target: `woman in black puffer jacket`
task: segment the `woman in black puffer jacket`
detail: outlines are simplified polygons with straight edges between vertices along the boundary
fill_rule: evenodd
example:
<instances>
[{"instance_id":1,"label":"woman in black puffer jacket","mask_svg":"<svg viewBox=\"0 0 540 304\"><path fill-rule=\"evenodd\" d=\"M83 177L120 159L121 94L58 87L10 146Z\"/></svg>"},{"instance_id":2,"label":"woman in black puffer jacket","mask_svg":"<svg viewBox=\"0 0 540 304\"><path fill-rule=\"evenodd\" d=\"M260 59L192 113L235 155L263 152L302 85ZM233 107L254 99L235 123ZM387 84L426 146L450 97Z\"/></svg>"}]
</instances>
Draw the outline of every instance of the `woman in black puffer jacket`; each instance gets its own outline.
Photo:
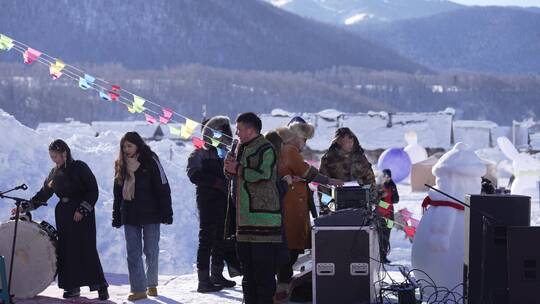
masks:
<instances>
[{"instance_id":1,"label":"woman in black puffer jacket","mask_svg":"<svg viewBox=\"0 0 540 304\"><path fill-rule=\"evenodd\" d=\"M120 144L120 152L115 164L114 198L112 227L120 228L123 224L126 241L128 268L131 291L128 300L132 301L142 299L151 296L157 296L159 243L160 235L160 224L172 224L173 216L169 183L157 156L136 132L128 132L122 138ZM143 250L146 257L146 273L142 259Z\"/></svg>"}]
</instances>

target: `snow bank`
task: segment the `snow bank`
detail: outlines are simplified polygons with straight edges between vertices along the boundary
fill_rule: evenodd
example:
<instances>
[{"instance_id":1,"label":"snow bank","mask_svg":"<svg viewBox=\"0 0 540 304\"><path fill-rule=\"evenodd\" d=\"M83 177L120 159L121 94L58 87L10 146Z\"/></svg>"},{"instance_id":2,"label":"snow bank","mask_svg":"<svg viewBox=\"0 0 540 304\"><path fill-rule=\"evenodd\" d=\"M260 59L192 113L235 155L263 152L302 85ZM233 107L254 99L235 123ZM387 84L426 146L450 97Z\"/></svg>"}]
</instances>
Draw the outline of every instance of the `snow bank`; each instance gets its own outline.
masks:
<instances>
[{"instance_id":1,"label":"snow bank","mask_svg":"<svg viewBox=\"0 0 540 304\"><path fill-rule=\"evenodd\" d=\"M96 206L97 240L99 250L105 272L127 273L127 267L123 229L116 229L111 227L113 196L112 192L114 169L113 165L119 151L119 141L124 132L107 131L101 132L99 136L71 133L69 128L60 130L53 128L49 134L44 128L39 133L21 124L10 115L0 109L0 132L4 137L4 141L0 148L0 192L25 182L30 188L25 192L14 192L14 196L31 197L41 186L44 179L53 165L48 155L48 145L54 138L62 138L70 145L74 158L86 161L96 176L100 191L99 199ZM196 254L198 226L198 219L195 200L195 189L186 176L185 167L191 147L180 147L168 140L149 143L161 159L171 185L174 214L174 225L162 226L160 265L160 274L179 274L192 272ZM33 215L36 221L45 220L54 225L54 207L58 198L54 197L49 200L49 206L38 209ZM6 200L0 200L0 222L7 221L12 204Z\"/></svg>"}]
</instances>

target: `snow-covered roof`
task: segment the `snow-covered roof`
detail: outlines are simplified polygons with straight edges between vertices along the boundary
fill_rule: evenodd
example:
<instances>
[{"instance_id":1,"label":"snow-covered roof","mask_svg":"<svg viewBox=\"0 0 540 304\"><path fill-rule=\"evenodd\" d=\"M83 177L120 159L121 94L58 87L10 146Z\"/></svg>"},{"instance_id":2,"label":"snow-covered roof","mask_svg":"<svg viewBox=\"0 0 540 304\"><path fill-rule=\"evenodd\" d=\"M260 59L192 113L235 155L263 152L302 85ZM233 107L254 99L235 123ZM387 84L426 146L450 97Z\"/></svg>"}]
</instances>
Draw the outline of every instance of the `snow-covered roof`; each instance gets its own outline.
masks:
<instances>
[{"instance_id":1,"label":"snow-covered roof","mask_svg":"<svg viewBox=\"0 0 540 304\"><path fill-rule=\"evenodd\" d=\"M316 114L318 115L318 116L324 119L331 120L337 120L340 116L344 115L344 113L334 109L327 109L323 110Z\"/></svg>"},{"instance_id":2,"label":"snow-covered roof","mask_svg":"<svg viewBox=\"0 0 540 304\"><path fill-rule=\"evenodd\" d=\"M454 128L473 128L492 129L498 126L495 122L483 120L455 120L454 123Z\"/></svg>"},{"instance_id":3,"label":"snow-covered roof","mask_svg":"<svg viewBox=\"0 0 540 304\"><path fill-rule=\"evenodd\" d=\"M328 148L338 127L349 127L357 136L362 146L367 150L382 149L393 147L403 147L407 145L404 138L405 132L414 131L418 134L418 143L424 147L435 148L449 148L451 144L452 112L448 110L438 112L420 113L396 113L390 114L386 112L346 113L331 109L327 109L317 113L305 113L301 115L305 120L315 126L315 137L307 142L308 147L317 151L323 151ZM274 116L270 114L260 114L263 125L263 133L281 126L285 126L290 120L290 116Z\"/></svg>"},{"instance_id":4,"label":"snow-covered roof","mask_svg":"<svg viewBox=\"0 0 540 304\"><path fill-rule=\"evenodd\" d=\"M367 114L360 113L354 114L345 114L342 120L342 126L350 128L357 136L362 146L367 150L382 149L393 147L405 147L407 144L405 140L405 134L410 131L416 132L418 137L418 144L424 147L431 148L449 148L451 144L451 130L452 116L444 112L422 113L395 113L390 116L385 113L371 112Z\"/></svg>"},{"instance_id":5,"label":"snow-covered roof","mask_svg":"<svg viewBox=\"0 0 540 304\"><path fill-rule=\"evenodd\" d=\"M36 131L41 134L54 134L56 133L58 137L63 137L66 135L75 133L80 135L95 136L96 132L91 125L86 123L82 123L78 121L71 121L67 122L51 122L39 123L37 127L36 126Z\"/></svg>"},{"instance_id":6,"label":"snow-covered roof","mask_svg":"<svg viewBox=\"0 0 540 304\"><path fill-rule=\"evenodd\" d=\"M274 130L279 127L286 126L291 119L291 117L289 116L274 116L271 114L261 114L259 116L262 122L262 132L263 134L269 131Z\"/></svg>"},{"instance_id":7,"label":"snow-covered roof","mask_svg":"<svg viewBox=\"0 0 540 304\"><path fill-rule=\"evenodd\" d=\"M296 115L295 113L289 112L282 109L276 108L271 111L271 115L273 116L280 117L292 117Z\"/></svg>"}]
</instances>

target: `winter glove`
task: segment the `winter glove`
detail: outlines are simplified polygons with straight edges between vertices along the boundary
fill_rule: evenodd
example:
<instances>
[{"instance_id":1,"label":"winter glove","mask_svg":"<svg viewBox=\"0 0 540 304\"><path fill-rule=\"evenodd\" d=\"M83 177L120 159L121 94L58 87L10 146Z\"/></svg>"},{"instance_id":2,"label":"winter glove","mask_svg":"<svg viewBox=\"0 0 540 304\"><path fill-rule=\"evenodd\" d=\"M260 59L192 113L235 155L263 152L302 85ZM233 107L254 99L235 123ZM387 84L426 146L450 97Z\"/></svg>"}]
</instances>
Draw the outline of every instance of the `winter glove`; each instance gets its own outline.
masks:
<instances>
[{"instance_id":1,"label":"winter glove","mask_svg":"<svg viewBox=\"0 0 540 304\"><path fill-rule=\"evenodd\" d=\"M92 212L93 208L94 207L85 201L84 201L77 207L76 211L80 213L85 217L89 215Z\"/></svg>"},{"instance_id":2,"label":"winter glove","mask_svg":"<svg viewBox=\"0 0 540 304\"><path fill-rule=\"evenodd\" d=\"M120 228L122 225L120 212L113 211L113 214L112 227L116 228Z\"/></svg>"}]
</instances>

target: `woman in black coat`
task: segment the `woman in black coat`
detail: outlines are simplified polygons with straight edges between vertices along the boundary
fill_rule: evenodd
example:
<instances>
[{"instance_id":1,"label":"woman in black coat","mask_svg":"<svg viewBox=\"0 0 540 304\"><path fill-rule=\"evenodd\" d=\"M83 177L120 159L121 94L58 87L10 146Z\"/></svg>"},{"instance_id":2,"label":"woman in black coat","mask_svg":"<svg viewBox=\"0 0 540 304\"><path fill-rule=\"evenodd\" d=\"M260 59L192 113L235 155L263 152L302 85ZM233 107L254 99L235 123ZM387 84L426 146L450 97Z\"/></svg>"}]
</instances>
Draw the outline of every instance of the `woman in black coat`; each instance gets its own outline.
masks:
<instances>
[{"instance_id":1,"label":"woman in black coat","mask_svg":"<svg viewBox=\"0 0 540 304\"><path fill-rule=\"evenodd\" d=\"M129 302L146 298L148 296L157 296L159 244L160 234L160 224L173 224L173 215L169 183L157 156L136 132L127 132L120 141L120 152L115 164L114 198L112 227L120 228L123 224L126 242L128 268L131 293L128 297ZM146 258L146 270L142 259L143 251Z\"/></svg>"},{"instance_id":2,"label":"woman in black coat","mask_svg":"<svg viewBox=\"0 0 540 304\"><path fill-rule=\"evenodd\" d=\"M55 218L58 235L58 246L57 250L58 262L58 286L65 290L63 297L68 298L80 296L80 286L89 286L91 291L98 290L99 300L105 300L109 298L107 289L108 285L104 276L96 245L96 227L94 207L98 198L98 188L95 177L87 164L79 160L73 160L70 149L64 141L57 139L50 144L49 149L50 157L56 165L51 171L46 179L42 188L30 201L30 209L35 209L48 200L55 194L60 198L55 209Z\"/></svg>"}]
</instances>

